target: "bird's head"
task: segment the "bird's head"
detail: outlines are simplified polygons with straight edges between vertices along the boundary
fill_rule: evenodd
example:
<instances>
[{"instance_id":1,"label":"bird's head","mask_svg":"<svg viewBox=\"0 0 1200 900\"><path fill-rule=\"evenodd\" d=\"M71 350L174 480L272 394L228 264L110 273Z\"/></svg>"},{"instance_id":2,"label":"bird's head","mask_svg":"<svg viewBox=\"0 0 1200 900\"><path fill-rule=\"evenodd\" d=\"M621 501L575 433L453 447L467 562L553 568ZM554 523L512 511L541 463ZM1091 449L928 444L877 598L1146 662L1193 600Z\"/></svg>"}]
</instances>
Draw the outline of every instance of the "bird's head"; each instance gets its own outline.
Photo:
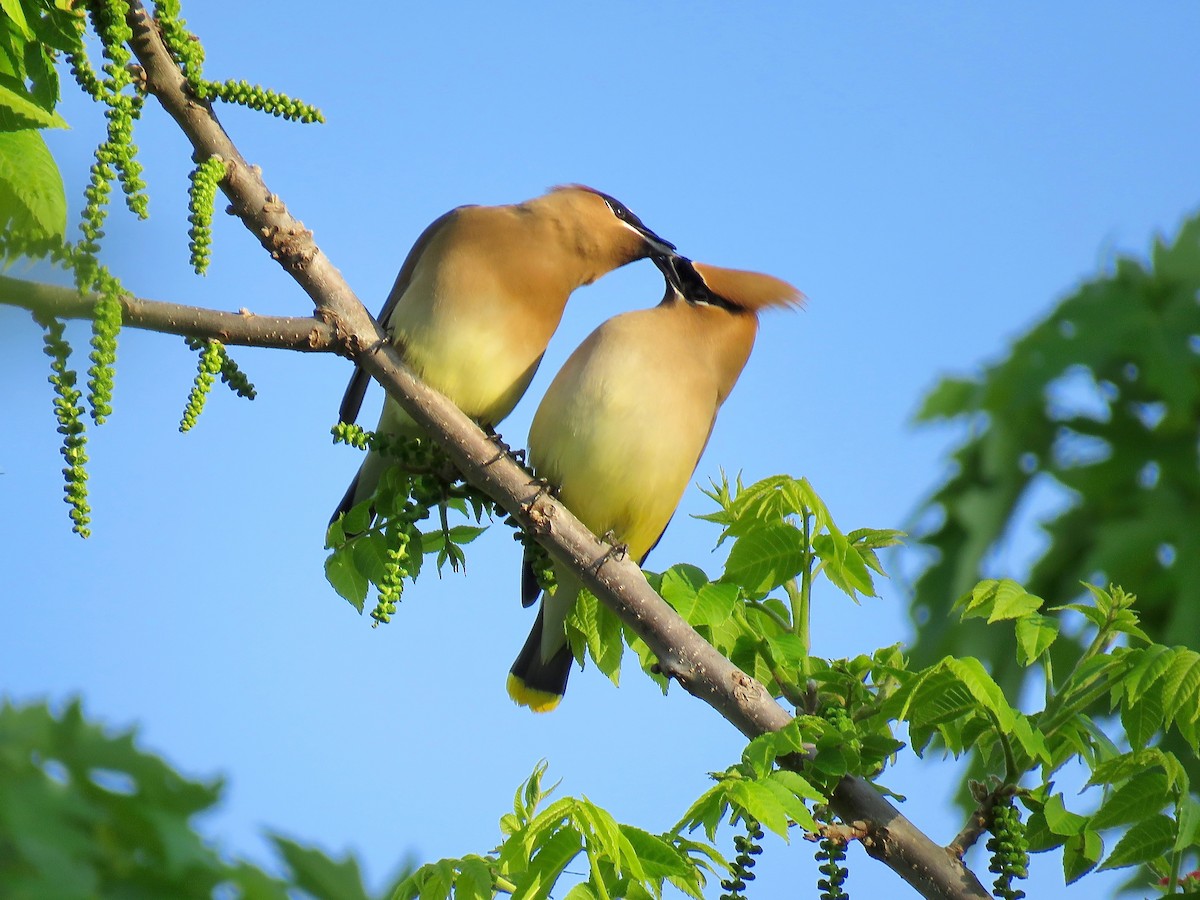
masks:
<instances>
[{"instance_id":1,"label":"bird's head","mask_svg":"<svg viewBox=\"0 0 1200 900\"><path fill-rule=\"evenodd\" d=\"M582 185L572 184L555 187L537 201L564 223L574 227L578 249L586 255L593 255L610 269L657 254L674 255L676 246L658 235L624 204L610 195Z\"/></svg>"},{"instance_id":2,"label":"bird's head","mask_svg":"<svg viewBox=\"0 0 1200 900\"><path fill-rule=\"evenodd\" d=\"M805 299L803 294L791 284L769 275L749 271L725 268L694 262L679 254L652 254L653 260L666 279L668 296L677 295L689 304L716 306L732 311L755 313L761 309L772 306L788 307L802 305Z\"/></svg>"}]
</instances>

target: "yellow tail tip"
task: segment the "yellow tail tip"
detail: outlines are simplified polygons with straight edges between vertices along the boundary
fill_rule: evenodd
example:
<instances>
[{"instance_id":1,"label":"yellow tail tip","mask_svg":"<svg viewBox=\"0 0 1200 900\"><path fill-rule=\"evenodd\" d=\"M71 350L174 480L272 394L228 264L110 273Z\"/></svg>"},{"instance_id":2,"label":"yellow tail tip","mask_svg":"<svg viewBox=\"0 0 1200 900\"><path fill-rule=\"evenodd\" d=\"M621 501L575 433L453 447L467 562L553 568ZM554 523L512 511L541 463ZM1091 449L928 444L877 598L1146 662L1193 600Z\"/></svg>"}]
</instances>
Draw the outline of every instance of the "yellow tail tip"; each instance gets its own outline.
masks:
<instances>
[{"instance_id":1,"label":"yellow tail tip","mask_svg":"<svg viewBox=\"0 0 1200 900\"><path fill-rule=\"evenodd\" d=\"M512 700L518 705L527 707L537 713L549 712L556 708L562 699L562 695L528 687L523 680L514 674L510 673L507 680L507 691Z\"/></svg>"}]
</instances>

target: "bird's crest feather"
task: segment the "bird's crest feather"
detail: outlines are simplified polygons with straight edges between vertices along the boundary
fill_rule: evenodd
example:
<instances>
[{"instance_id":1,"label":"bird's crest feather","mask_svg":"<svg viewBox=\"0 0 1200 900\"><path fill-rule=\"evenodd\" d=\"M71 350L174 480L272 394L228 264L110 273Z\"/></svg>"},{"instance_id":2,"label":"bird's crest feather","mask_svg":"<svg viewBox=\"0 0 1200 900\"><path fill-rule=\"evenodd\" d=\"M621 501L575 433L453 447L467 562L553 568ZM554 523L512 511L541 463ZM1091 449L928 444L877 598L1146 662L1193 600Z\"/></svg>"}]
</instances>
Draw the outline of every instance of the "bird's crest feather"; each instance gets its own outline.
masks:
<instances>
[{"instance_id":1,"label":"bird's crest feather","mask_svg":"<svg viewBox=\"0 0 1200 900\"><path fill-rule=\"evenodd\" d=\"M755 311L772 306L799 306L804 304L806 298L797 288L782 280L765 274L742 270L730 269L699 263L692 263L694 268L710 291L733 306L749 311Z\"/></svg>"}]
</instances>

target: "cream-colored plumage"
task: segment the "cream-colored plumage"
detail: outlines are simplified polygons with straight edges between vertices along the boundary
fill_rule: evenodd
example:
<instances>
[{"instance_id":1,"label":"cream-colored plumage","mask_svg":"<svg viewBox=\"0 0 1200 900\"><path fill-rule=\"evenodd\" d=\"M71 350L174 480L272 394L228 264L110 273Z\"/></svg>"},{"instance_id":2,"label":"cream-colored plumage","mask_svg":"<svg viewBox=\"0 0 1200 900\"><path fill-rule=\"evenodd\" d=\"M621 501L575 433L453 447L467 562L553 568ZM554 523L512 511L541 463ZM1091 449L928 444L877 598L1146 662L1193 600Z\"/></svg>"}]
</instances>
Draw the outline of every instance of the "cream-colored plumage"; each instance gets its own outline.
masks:
<instances>
[{"instance_id":1,"label":"cream-colored plumage","mask_svg":"<svg viewBox=\"0 0 1200 900\"><path fill-rule=\"evenodd\" d=\"M706 445L718 412L748 360L757 333L757 308L799 302L800 294L788 284L768 276L664 258L658 261L668 277L667 295L658 307L623 314L605 322L575 351L553 381L534 418L529 437L529 458L537 474L559 488L559 497L595 535L610 533L640 562L668 525ZM510 674L509 690L515 701L539 711L552 709L561 697L572 664L563 626L581 585L567 569L556 565L557 592L544 600L532 633Z\"/></svg>"},{"instance_id":2,"label":"cream-colored plumage","mask_svg":"<svg viewBox=\"0 0 1200 900\"><path fill-rule=\"evenodd\" d=\"M529 385L571 293L617 267L652 254L674 250L612 196L572 184L515 206L463 206L440 217L419 237L403 265L379 319L416 374L484 426L493 427L509 413ZM386 463L375 453L369 453L333 518L373 494ZM387 399L376 431L395 436L419 435L420 430L394 401ZM341 409L341 421L354 422L368 381L360 368L351 379Z\"/></svg>"}]
</instances>

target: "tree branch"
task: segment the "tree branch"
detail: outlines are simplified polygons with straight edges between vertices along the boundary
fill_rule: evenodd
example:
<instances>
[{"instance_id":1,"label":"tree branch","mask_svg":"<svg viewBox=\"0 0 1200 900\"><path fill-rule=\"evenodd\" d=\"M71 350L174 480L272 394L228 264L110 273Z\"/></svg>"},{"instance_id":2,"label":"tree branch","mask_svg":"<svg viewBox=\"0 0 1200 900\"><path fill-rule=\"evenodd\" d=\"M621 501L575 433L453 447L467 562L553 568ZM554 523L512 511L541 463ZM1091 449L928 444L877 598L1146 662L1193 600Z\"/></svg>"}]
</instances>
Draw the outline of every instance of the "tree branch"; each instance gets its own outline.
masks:
<instances>
[{"instance_id":1,"label":"tree branch","mask_svg":"<svg viewBox=\"0 0 1200 900\"><path fill-rule=\"evenodd\" d=\"M356 360L439 443L470 482L487 493L535 535L551 554L577 571L588 588L638 634L657 655L663 670L693 695L708 703L749 738L784 727L793 718L754 680L709 645L650 586L634 561L610 556L611 547L593 536L566 508L544 492L536 482L446 398L418 381L308 231L267 188L258 169L247 163L218 122L209 105L191 96L153 21L139 0L131 0L128 21L134 32L130 44L146 75L145 85L191 141L198 159L221 156L228 172L220 184L235 213L314 302L317 319L260 320L253 316L213 313L203 326L196 310L172 317L169 304L127 299L130 325L207 338L201 327L219 328L222 341L263 346L291 346L283 336L273 342L269 334L298 336L303 321L306 341L313 335ZM863 832L863 845L925 897L950 899L990 897L963 863L923 834L864 780L845 778L835 789L831 805L841 818ZM253 330L264 320L270 323L265 334Z\"/></svg>"},{"instance_id":2,"label":"tree branch","mask_svg":"<svg viewBox=\"0 0 1200 900\"><path fill-rule=\"evenodd\" d=\"M227 344L316 352L341 352L342 346L332 325L314 317L290 317L258 316L244 309L233 313L124 295L121 299L123 325L153 331L203 339L215 339ZM14 279L0 274L0 303L25 308L37 316L64 319L90 319L94 317L97 295L85 295L72 288Z\"/></svg>"}]
</instances>

